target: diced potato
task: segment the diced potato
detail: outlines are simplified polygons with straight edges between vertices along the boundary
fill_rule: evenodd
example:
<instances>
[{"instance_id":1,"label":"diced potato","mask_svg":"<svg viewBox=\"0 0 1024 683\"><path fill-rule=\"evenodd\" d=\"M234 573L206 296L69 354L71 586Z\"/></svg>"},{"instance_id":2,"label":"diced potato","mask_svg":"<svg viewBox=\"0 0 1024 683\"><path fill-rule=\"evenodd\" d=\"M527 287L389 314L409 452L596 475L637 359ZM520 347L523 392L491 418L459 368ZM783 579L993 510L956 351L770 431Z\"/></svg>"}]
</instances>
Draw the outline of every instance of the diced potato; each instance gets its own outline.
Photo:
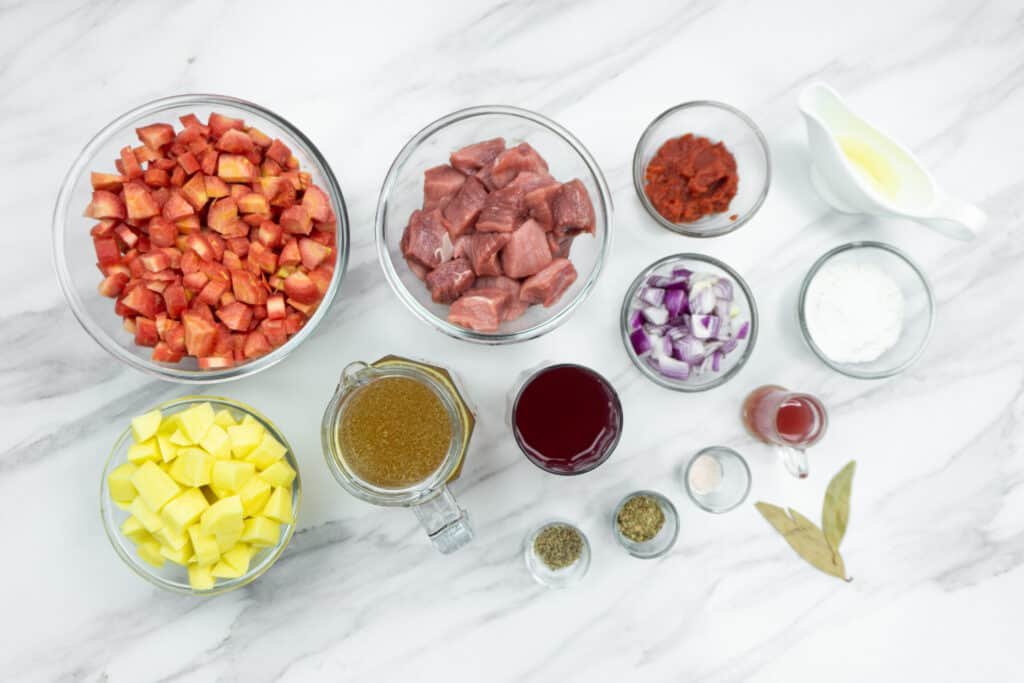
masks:
<instances>
[{"instance_id":1,"label":"diced potato","mask_svg":"<svg viewBox=\"0 0 1024 683\"><path fill-rule=\"evenodd\" d=\"M178 482L185 486L192 487L198 487L208 485L211 480L211 471L214 458L202 449L195 447L187 447L179 450L178 456L171 465L171 476Z\"/></svg>"},{"instance_id":2,"label":"diced potato","mask_svg":"<svg viewBox=\"0 0 1024 683\"><path fill-rule=\"evenodd\" d=\"M266 504L261 515L270 519L283 523L290 523L294 521L292 511L292 498L290 489L275 486L273 492Z\"/></svg>"},{"instance_id":3,"label":"diced potato","mask_svg":"<svg viewBox=\"0 0 1024 683\"><path fill-rule=\"evenodd\" d=\"M165 559L161 552L161 546L155 539L138 544L137 548L137 552L141 559L158 568L162 567L165 563Z\"/></svg>"},{"instance_id":4,"label":"diced potato","mask_svg":"<svg viewBox=\"0 0 1024 683\"><path fill-rule=\"evenodd\" d=\"M257 422L229 427L226 430L230 438L232 454L236 458L243 459L259 445L263 437L265 431L263 427Z\"/></svg>"},{"instance_id":5,"label":"diced potato","mask_svg":"<svg viewBox=\"0 0 1024 683\"><path fill-rule=\"evenodd\" d=\"M126 511L130 510L131 503L119 501L113 501L115 506L122 510Z\"/></svg>"},{"instance_id":6,"label":"diced potato","mask_svg":"<svg viewBox=\"0 0 1024 683\"><path fill-rule=\"evenodd\" d=\"M150 461L154 462L160 460L160 456L156 441L152 439L139 443L134 443L129 446L127 454L128 461L137 465L140 465L145 462Z\"/></svg>"},{"instance_id":7,"label":"diced potato","mask_svg":"<svg viewBox=\"0 0 1024 683\"><path fill-rule=\"evenodd\" d=\"M115 501L120 502L129 503L137 496L137 491L131 482L131 478L138 467L133 463L127 462L122 464L109 473L107 481L111 496Z\"/></svg>"},{"instance_id":8,"label":"diced potato","mask_svg":"<svg viewBox=\"0 0 1024 683\"><path fill-rule=\"evenodd\" d=\"M237 425L237 423L228 409L222 409L216 413L214 420L215 424L225 429L228 427Z\"/></svg>"},{"instance_id":9,"label":"diced potato","mask_svg":"<svg viewBox=\"0 0 1024 683\"><path fill-rule=\"evenodd\" d=\"M158 433L156 439L159 451L163 462L167 463L173 461L177 456L178 451L181 447L171 441L171 435Z\"/></svg>"},{"instance_id":10,"label":"diced potato","mask_svg":"<svg viewBox=\"0 0 1024 683\"><path fill-rule=\"evenodd\" d=\"M288 450L269 433L265 433L258 446L246 456L246 460L255 464L257 468L261 470L265 469L275 462L281 459Z\"/></svg>"},{"instance_id":11,"label":"diced potato","mask_svg":"<svg viewBox=\"0 0 1024 683\"><path fill-rule=\"evenodd\" d=\"M187 436L194 443L199 443L206 434L210 427L214 424L215 414L212 406L208 401L194 406L178 414L182 429Z\"/></svg>"},{"instance_id":12,"label":"diced potato","mask_svg":"<svg viewBox=\"0 0 1024 683\"><path fill-rule=\"evenodd\" d=\"M180 492L181 488L170 476L151 461L146 461L132 474L131 481L141 497L149 508L157 512L170 500Z\"/></svg>"},{"instance_id":13,"label":"diced potato","mask_svg":"<svg viewBox=\"0 0 1024 683\"><path fill-rule=\"evenodd\" d=\"M129 510L134 518L151 534L156 532L163 528L164 522L162 518L159 514L148 507L141 497L137 497L131 504Z\"/></svg>"},{"instance_id":14,"label":"diced potato","mask_svg":"<svg viewBox=\"0 0 1024 683\"><path fill-rule=\"evenodd\" d=\"M198 488L189 488L166 504L161 514L167 524L178 531L183 531L199 519L200 515L209 507L205 497Z\"/></svg>"},{"instance_id":15,"label":"diced potato","mask_svg":"<svg viewBox=\"0 0 1024 683\"><path fill-rule=\"evenodd\" d=\"M234 491L217 487L211 485L209 488L215 498L215 501L221 499L229 497L238 492Z\"/></svg>"},{"instance_id":16,"label":"diced potato","mask_svg":"<svg viewBox=\"0 0 1024 683\"><path fill-rule=\"evenodd\" d=\"M173 529L165 524L162 528L153 534L154 538L164 545L169 547L174 550L182 549L189 541L188 535L184 532Z\"/></svg>"},{"instance_id":17,"label":"diced potato","mask_svg":"<svg viewBox=\"0 0 1024 683\"><path fill-rule=\"evenodd\" d=\"M267 547L276 545L280 536L280 523L263 517L252 517L245 520L242 534L240 540L255 547Z\"/></svg>"},{"instance_id":18,"label":"diced potato","mask_svg":"<svg viewBox=\"0 0 1024 683\"><path fill-rule=\"evenodd\" d=\"M188 571L190 586L196 590L208 590L213 588L215 584L215 579L211 571L211 566L207 565L189 565Z\"/></svg>"},{"instance_id":19,"label":"diced potato","mask_svg":"<svg viewBox=\"0 0 1024 683\"><path fill-rule=\"evenodd\" d=\"M189 527L188 532L195 556L195 562L200 565L210 565L216 562L220 559L220 552L215 537L211 535L206 535L202 533L199 525L193 525Z\"/></svg>"},{"instance_id":20,"label":"diced potato","mask_svg":"<svg viewBox=\"0 0 1024 683\"><path fill-rule=\"evenodd\" d=\"M211 576L218 578L223 578L228 579L241 577L240 576L244 573L239 571L222 560L214 565L211 570Z\"/></svg>"},{"instance_id":21,"label":"diced potato","mask_svg":"<svg viewBox=\"0 0 1024 683\"><path fill-rule=\"evenodd\" d=\"M235 546L223 554L222 561L226 563L243 574L247 572L249 568L250 561L254 553L253 549L247 544L238 542Z\"/></svg>"},{"instance_id":22,"label":"diced potato","mask_svg":"<svg viewBox=\"0 0 1024 683\"><path fill-rule=\"evenodd\" d=\"M135 417L131 421L131 428L135 441L139 443L147 441L157 433L162 421L162 413L158 410L153 410L143 415Z\"/></svg>"},{"instance_id":23,"label":"diced potato","mask_svg":"<svg viewBox=\"0 0 1024 683\"><path fill-rule=\"evenodd\" d=\"M239 541L242 534L243 528L238 528L222 533L217 533L214 537L219 551L222 555L232 549Z\"/></svg>"},{"instance_id":24,"label":"diced potato","mask_svg":"<svg viewBox=\"0 0 1024 683\"><path fill-rule=\"evenodd\" d=\"M290 487L297 474L286 461L282 459L274 463L261 472L258 476L273 486Z\"/></svg>"},{"instance_id":25,"label":"diced potato","mask_svg":"<svg viewBox=\"0 0 1024 683\"><path fill-rule=\"evenodd\" d=\"M215 460L212 466L211 486L215 491L219 489L234 492L239 491L242 487L255 473L255 467L253 463L235 460Z\"/></svg>"},{"instance_id":26,"label":"diced potato","mask_svg":"<svg viewBox=\"0 0 1024 683\"><path fill-rule=\"evenodd\" d=\"M238 494L241 499L244 510L245 516L254 516L259 514L272 494L272 486L258 477L253 477L239 490Z\"/></svg>"},{"instance_id":27,"label":"diced potato","mask_svg":"<svg viewBox=\"0 0 1024 683\"><path fill-rule=\"evenodd\" d=\"M179 446L190 446L195 444L195 441L189 438L187 434L179 426L171 435L169 440L173 444Z\"/></svg>"},{"instance_id":28,"label":"diced potato","mask_svg":"<svg viewBox=\"0 0 1024 683\"><path fill-rule=\"evenodd\" d=\"M123 535L137 544L144 542L152 538L150 534L138 519L134 516L130 516L121 524L120 528Z\"/></svg>"},{"instance_id":29,"label":"diced potato","mask_svg":"<svg viewBox=\"0 0 1024 683\"><path fill-rule=\"evenodd\" d=\"M205 534L228 534L236 531L240 532L243 526L244 512L240 497L236 495L219 500L208 508L201 516L201 531Z\"/></svg>"},{"instance_id":30,"label":"diced potato","mask_svg":"<svg viewBox=\"0 0 1024 683\"><path fill-rule=\"evenodd\" d=\"M187 541L186 544L179 549L173 549L167 546L162 546L160 552L165 558L181 566L187 566L193 554L193 549Z\"/></svg>"},{"instance_id":31,"label":"diced potato","mask_svg":"<svg viewBox=\"0 0 1024 683\"><path fill-rule=\"evenodd\" d=\"M204 437L200 440L199 445L216 459L231 459L231 444L227 432L219 425L213 423Z\"/></svg>"}]
</instances>

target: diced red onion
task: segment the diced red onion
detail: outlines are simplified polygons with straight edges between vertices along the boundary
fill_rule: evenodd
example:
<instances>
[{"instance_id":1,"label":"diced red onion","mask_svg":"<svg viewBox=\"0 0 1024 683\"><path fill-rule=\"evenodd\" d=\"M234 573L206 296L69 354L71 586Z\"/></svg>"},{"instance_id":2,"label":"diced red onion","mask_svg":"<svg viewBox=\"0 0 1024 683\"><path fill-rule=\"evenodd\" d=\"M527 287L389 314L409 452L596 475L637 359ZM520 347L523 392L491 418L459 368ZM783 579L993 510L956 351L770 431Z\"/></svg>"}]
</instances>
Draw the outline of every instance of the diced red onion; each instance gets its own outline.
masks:
<instances>
[{"instance_id":1,"label":"diced red onion","mask_svg":"<svg viewBox=\"0 0 1024 683\"><path fill-rule=\"evenodd\" d=\"M689 334L673 344L673 348L676 358L692 365L701 363L704 359L705 355L704 343Z\"/></svg>"},{"instance_id":2,"label":"diced red onion","mask_svg":"<svg viewBox=\"0 0 1024 683\"><path fill-rule=\"evenodd\" d=\"M634 330L638 329L642 326L643 322L643 317L639 309L634 309L629 315L628 320L630 329Z\"/></svg>"},{"instance_id":3,"label":"diced red onion","mask_svg":"<svg viewBox=\"0 0 1024 683\"><path fill-rule=\"evenodd\" d=\"M721 278L712 285L712 289L717 299L721 300L732 301L733 297L733 286L731 281Z\"/></svg>"},{"instance_id":4,"label":"diced red onion","mask_svg":"<svg viewBox=\"0 0 1024 683\"><path fill-rule=\"evenodd\" d=\"M666 290L654 287L645 287L641 289L639 296L640 300L651 306L661 306L666 297Z\"/></svg>"},{"instance_id":5,"label":"diced red onion","mask_svg":"<svg viewBox=\"0 0 1024 683\"><path fill-rule=\"evenodd\" d=\"M650 286L665 289L674 289L685 288L689 281L689 276L655 276L648 277L647 284Z\"/></svg>"},{"instance_id":6,"label":"diced red onion","mask_svg":"<svg viewBox=\"0 0 1024 683\"><path fill-rule=\"evenodd\" d=\"M737 348L738 344L738 340L734 337L731 337L723 341L721 351L723 354L727 354L731 352Z\"/></svg>"},{"instance_id":7,"label":"diced red onion","mask_svg":"<svg viewBox=\"0 0 1024 683\"><path fill-rule=\"evenodd\" d=\"M715 351L712 355L712 370L717 373L720 369L720 362L723 355L720 351Z\"/></svg>"},{"instance_id":8,"label":"diced red onion","mask_svg":"<svg viewBox=\"0 0 1024 683\"><path fill-rule=\"evenodd\" d=\"M653 324L658 325L663 325L668 322L669 316L667 309L657 306L646 306L641 309L644 319Z\"/></svg>"},{"instance_id":9,"label":"diced red onion","mask_svg":"<svg viewBox=\"0 0 1024 683\"><path fill-rule=\"evenodd\" d=\"M693 274L693 271L685 267L678 266L673 268L671 272L673 277L678 278L686 278L688 281Z\"/></svg>"},{"instance_id":10,"label":"diced red onion","mask_svg":"<svg viewBox=\"0 0 1024 683\"><path fill-rule=\"evenodd\" d=\"M689 378L691 370L690 365L674 358L665 356L666 357L648 358L647 361L659 374L670 379L681 380L685 380Z\"/></svg>"},{"instance_id":11,"label":"diced red onion","mask_svg":"<svg viewBox=\"0 0 1024 683\"><path fill-rule=\"evenodd\" d=\"M746 339L748 334L750 325L749 321L745 321L740 327L737 332L735 336L736 339L741 340Z\"/></svg>"},{"instance_id":12,"label":"diced red onion","mask_svg":"<svg viewBox=\"0 0 1024 683\"><path fill-rule=\"evenodd\" d=\"M686 290L681 289L659 290L665 292L663 304L667 309L671 317L679 316L683 312L687 302Z\"/></svg>"},{"instance_id":13,"label":"diced red onion","mask_svg":"<svg viewBox=\"0 0 1024 683\"><path fill-rule=\"evenodd\" d=\"M693 335L699 339L710 339L716 337L720 326L720 320L717 316L711 315L693 315L691 318L691 328Z\"/></svg>"},{"instance_id":14,"label":"diced red onion","mask_svg":"<svg viewBox=\"0 0 1024 683\"><path fill-rule=\"evenodd\" d=\"M637 355L641 356L651 351L652 346L649 336L641 329L635 329L630 334L630 341L633 348Z\"/></svg>"},{"instance_id":15,"label":"diced red onion","mask_svg":"<svg viewBox=\"0 0 1024 683\"><path fill-rule=\"evenodd\" d=\"M707 314L715 311L716 301L713 289L709 286L703 286L698 288L696 285L690 293L689 302L689 307L692 314Z\"/></svg>"}]
</instances>

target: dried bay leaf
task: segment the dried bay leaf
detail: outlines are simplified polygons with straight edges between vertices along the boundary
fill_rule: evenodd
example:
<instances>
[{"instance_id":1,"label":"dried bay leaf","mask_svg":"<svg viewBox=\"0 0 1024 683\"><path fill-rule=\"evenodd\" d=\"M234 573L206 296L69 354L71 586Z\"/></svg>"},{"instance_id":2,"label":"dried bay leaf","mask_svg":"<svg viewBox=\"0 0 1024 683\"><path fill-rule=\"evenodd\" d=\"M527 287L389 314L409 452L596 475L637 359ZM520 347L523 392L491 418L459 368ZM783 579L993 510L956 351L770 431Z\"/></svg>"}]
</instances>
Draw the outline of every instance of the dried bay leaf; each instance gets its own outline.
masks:
<instances>
[{"instance_id":1,"label":"dried bay leaf","mask_svg":"<svg viewBox=\"0 0 1024 683\"><path fill-rule=\"evenodd\" d=\"M833 477L827 488L823 505L822 524L825 536L831 547L837 551L845 533L848 524L850 509L850 500L852 481L856 466L856 461L851 461Z\"/></svg>"},{"instance_id":2,"label":"dried bay leaf","mask_svg":"<svg viewBox=\"0 0 1024 683\"><path fill-rule=\"evenodd\" d=\"M764 502L759 502L754 505L770 524L778 531L797 554L810 564L821 571L847 581L844 563L839 553L830 546L823 532L815 524L795 510L790 509L788 514L783 508Z\"/></svg>"}]
</instances>

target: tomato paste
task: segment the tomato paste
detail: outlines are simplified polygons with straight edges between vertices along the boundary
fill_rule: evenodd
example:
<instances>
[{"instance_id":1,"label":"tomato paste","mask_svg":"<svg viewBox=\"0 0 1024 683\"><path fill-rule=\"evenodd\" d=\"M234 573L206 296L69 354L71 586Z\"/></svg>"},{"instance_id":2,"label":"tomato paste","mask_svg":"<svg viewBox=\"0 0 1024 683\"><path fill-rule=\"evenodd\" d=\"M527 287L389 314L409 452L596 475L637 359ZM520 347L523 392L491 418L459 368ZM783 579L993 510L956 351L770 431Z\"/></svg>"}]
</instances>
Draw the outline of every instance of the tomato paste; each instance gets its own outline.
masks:
<instances>
[{"instance_id":1,"label":"tomato paste","mask_svg":"<svg viewBox=\"0 0 1024 683\"><path fill-rule=\"evenodd\" d=\"M646 183L645 192L656 211L672 223L687 223L696 221L710 214L726 211L737 191L738 179L736 160L723 143L712 143L709 139L688 133L680 137L670 139L663 144L647 166L645 174Z\"/></svg>"}]
</instances>

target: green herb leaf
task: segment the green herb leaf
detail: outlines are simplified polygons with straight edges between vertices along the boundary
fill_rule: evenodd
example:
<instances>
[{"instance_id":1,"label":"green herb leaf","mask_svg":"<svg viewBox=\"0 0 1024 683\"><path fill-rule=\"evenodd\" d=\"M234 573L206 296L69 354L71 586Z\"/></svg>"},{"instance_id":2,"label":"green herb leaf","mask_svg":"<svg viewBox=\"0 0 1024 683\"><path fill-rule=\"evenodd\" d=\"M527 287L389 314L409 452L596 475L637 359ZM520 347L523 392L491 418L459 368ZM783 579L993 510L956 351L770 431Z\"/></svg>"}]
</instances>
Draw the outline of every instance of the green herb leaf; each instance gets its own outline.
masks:
<instances>
[{"instance_id":1,"label":"green herb leaf","mask_svg":"<svg viewBox=\"0 0 1024 683\"><path fill-rule=\"evenodd\" d=\"M823 532L815 524L795 510L790 509L788 514L783 508L763 502L754 504L768 522L778 531L792 548L807 562L821 571L847 581L844 563L839 553L830 546Z\"/></svg>"},{"instance_id":2,"label":"green herb leaf","mask_svg":"<svg viewBox=\"0 0 1024 683\"><path fill-rule=\"evenodd\" d=\"M822 518L822 525L825 537L832 548L837 552L848 525L850 509L850 499L853 475L856 467L856 461L851 461L833 477L826 491L823 507Z\"/></svg>"}]
</instances>

